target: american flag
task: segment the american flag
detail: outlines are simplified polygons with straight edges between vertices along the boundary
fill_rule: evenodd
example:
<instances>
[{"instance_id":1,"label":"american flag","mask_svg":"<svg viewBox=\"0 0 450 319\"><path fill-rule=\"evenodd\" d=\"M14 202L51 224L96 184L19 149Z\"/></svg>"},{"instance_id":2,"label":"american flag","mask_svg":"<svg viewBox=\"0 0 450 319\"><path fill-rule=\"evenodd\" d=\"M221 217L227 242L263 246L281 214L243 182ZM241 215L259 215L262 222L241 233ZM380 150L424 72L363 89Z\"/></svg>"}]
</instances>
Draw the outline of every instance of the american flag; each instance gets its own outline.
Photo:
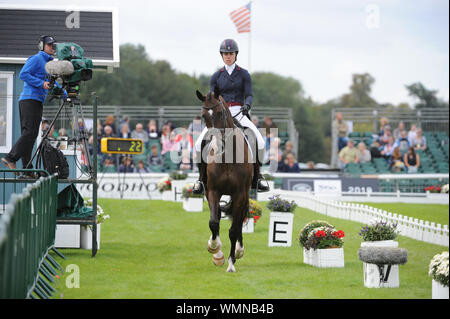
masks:
<instances>
[{"instance_id":1,"label":"american flag","mask_svg":"<svg viewBox=\"0 0 450 319\"><path fill-rule=\"evenodd\" d=\"M237 28L237 32L240 33L250 32L251 30L251 2L248 3L248 4L238 9L231 12L230 15L231 20L233 21Z\"/></svg>"}]
</instances>

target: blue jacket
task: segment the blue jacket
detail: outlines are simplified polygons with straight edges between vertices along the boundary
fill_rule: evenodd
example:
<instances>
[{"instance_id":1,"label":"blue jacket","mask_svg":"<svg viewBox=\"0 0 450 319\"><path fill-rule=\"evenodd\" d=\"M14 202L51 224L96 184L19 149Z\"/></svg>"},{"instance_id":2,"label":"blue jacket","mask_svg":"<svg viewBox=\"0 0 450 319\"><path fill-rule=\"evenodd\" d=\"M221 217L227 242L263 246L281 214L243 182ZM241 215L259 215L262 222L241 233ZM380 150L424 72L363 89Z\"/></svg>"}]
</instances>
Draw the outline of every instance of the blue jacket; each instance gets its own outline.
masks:
<instances>
[{"instance_id":1,"label":"blue jacket","mask_svg":"<svg viewBox=\"0 0 450 319\"><path fill-rule=\"evenodd\" d=\"M38 53L28 58L25 64L20 73L19 78L24 81L24 88L20 96L19 101L27 99L31 99L39 101L43 103L45 100L47 94L47 90L43 88L43 83L45 82L47 75L45 68L45 64L54 59L50 55L43 51L39 51Z\"/></svg>"},{"instance_id":2,"label":"blue jacket","mask_svg":"<svg viewBox=\"0 0 450 319\"><path fill-rule=\"evenodd\" d=\"M236 65L231 75L230 76L224 67L220 69L211 76L210 83L210 90L214 91L215 86L218 86L221 94L227 103L238 103L241 105L247 104L251 106L252 102L252 84L251 77L248 71Z\"/></svg>"}]
</instances>

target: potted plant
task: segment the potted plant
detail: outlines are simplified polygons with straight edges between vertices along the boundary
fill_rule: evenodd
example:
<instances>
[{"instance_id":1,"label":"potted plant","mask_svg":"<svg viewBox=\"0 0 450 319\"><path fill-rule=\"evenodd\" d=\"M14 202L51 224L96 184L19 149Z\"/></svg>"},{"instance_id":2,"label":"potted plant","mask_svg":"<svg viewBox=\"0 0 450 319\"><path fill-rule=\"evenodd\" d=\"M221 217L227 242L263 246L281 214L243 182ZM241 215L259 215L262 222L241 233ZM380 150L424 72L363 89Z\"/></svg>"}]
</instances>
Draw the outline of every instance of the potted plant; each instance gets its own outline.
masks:
<instances>
[{"instance_id":1,"label":"potted plant","mask_svg":"<svg viewBox=\"0 0 450 319\"><path fill-rule=\"evenodd\" d=\"M92 249L92 225L81 225L80 230L80 248L85 249ZM105 214L101 206L97 204L97 249L100 249L101 229L101 224L105 221L110 218L110 215ZM92 199L88 199L85 203L85 206L92 209L93 206Z\"/></svg>"},{"instance_id":2,"label":"potted plant","mask_svg":"<svg viewBox=\"0 0 450 319\"><path fill-rule=\"evenodd\" d=\"M298 240L299 240L299 244L303 247L303 255L304 263L307 264L312 264L312 250L306 248L306 243L308 239L309 233L315 228L323 226L334 227L334 226L325 221L319 220L314 220L305 225L301 231L300 232Z\"/></svg>"},{"instance_id":3,"label":"potted plant","mask_svg":"<svg viewBox=\"0 0 450 319\"><path fill-rule=\"evenodd\" d=\"M386 222L381 220L373 219L368 224L363 226L359 234L363 240L360 247L398 247L398 242L394 240L398 236L399 232L397 229L397 224ZM371 288L379 288L379 270L376 265L363 262L364 280L364 286ZM393 288L399 287L399 265L392 265L388 281L382 286Z\"/></svg>"},{"instance_id":4,"label":"potted plant","mask_svg":"<svg viewBox=\"0 0 450 319\"><path fill-rule=\"evenodd\" d=\"M269 234L268 243L269 247L276 246L281 246L290 247L292 242L292 231L294 214L293 213L297 206L295 202L282 199L279 195L275 195L269 198L269 203L268 201L267 207L270 211Z\"/></svg>"},{"instance_id":5,"label":"potted plant","mask_svg":"<svg viewBox=\"0 0 450 319\"><path fill-rule=\"evenodd\" d=\"M172 201L174 200L172 190L172 182L170 178L171 177L163 177L157 184L157 188L161 194L162 195L162 199L168 201Z\"/></svg>"},{"instance_id":6,"label":"potted plant","mask_svg":"<svg viewBox=\"0 0 450 319\"><path fill-rule=\"evenodd\" d=\"M252 199L249 199L249 206L248 213L244 221L242 233L253 233L254 231L254 225L259 219L262 214L262 208L260 204L256 201Z\"/></svg>"},{"instance_id":7,"label":"potted plant","mask_svg":"<svg viewBox=\"0 0 450 319\"><path fill-rule=\"evenodd\" d=\"M182 194L182 190L186 182L187 181L185 181L188 175L185 172L181 171L172 171L169 176L172 182L172 195L174 199L174 201L178 201L179 202L183 201Z\"/></svg>"},{"instance_id":8,"label":"potted plant","mask_svg":"<svg viewBox=\"0 0 450 319\"><path fill-rule=\"evenodd\" d=\"M432 259L429 266L429 274L432 278L432 299L449 299L449 251L445 251L440 254L435 255Z\"/></svg>"},{"instance_id":9,"label":"potted plant","mask_svg":"<svg viewBox=\"0 0 450 319\"><path fill-rule=\"evenodd\" d=\"M311 265L314 266L323 268L334 267L344 267L344 253L343 248L345 233L341 230L337 230L333 227L327 226L320 226L311 230L305 243L305 248L311 251Z\"/></svg>"},{"instance_id":10,"label":"potted plant","mask_svg":"<svg viewBox=\"0 0 450 319\"><path fill-rule=\"evenodd\" d=\"M203 194L194 194L193 192L193 188L194 184L192 183L188 183L183 186L181 197L183 198L183 209L184 209L189 212L202 212L203 210Z\"/></svg>"}]
</instances>

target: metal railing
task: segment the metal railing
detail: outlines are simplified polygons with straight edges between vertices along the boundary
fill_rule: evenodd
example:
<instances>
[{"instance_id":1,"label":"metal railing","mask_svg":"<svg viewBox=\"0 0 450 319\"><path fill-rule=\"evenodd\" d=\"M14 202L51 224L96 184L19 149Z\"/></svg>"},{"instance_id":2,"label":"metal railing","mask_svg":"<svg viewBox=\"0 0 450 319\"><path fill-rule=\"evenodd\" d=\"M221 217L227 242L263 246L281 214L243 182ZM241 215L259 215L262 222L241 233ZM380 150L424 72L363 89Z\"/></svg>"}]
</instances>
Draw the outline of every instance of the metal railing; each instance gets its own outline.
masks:
<instances>
[{"instance_id":1,"label":"metal railing","mask_svg":"<svg viewBox=\"0 0 450 319\"><path fill-rule=\"evenodd\" d=\"M60 267L48 253L53 247L55 239L57 203L57 175L53 176L42 177L34 183L25 187L21 194L12 194L4 213L0 217L0 299L9 298L48 298L54 290L49 284L55 280L51 276L56 274L55 268Z\"/></svg>"}]
</instances>

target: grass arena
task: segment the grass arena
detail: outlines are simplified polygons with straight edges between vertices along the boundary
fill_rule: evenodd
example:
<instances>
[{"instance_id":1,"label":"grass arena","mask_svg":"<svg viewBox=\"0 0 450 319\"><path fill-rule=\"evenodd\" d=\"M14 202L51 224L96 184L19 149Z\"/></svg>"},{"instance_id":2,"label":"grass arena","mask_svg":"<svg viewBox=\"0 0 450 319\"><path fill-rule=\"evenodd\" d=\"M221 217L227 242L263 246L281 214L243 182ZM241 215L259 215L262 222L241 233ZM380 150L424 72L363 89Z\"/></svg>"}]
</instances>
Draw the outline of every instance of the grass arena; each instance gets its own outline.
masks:
<instances>
[{"instance_id":1,"label":"grass arena","mask_svg":"<svg viewBox=\"0 0 450 319\"><path fill-rule=\"evenodd\" d=\"M362 242L359 234L362 224L325 216L299 207L294 211L293 241L291 247L268 247L269 211L262 202L263 214L256 224L254 233L244 234L245 250L243 258L238 260L236 273L225 273L226 265L219 267L215 266L207 250L209 210L205 201L203 212L195 213L183 211L182 203L163 201L100 199L99 204L111 218L102 224L100 249L95 258L91 258L89 250L77 249L60 249L68 260L58 260L66 271L57 281L55 287L58 292L53 298L173 298L188 299L197 298L232 299L244 298L257 299L264 298L317 299L429 299L431 295L431 282L428 272L429 262L434 255L442 252L446 247L426 243L401 236L397 238L400 247L408 249L409 255L408 262L400 267L400 287L396 289L368 289L363 286L363 265L356 253ZM317 268L303 263L303 252L297 240L299 231L307 222L319 219L326 220L345 232L344 256L345 268ZM392 204L371 204L376 207L387 209L413 217L422 217L425 212L430 220L449 225L448 205ZM221 236L225 253L229 247L228 234L229 220L221 220ZM79 272L78 288L74 286L74 272L68 265L77 265Z\"/></svg>"}]
</instances>

